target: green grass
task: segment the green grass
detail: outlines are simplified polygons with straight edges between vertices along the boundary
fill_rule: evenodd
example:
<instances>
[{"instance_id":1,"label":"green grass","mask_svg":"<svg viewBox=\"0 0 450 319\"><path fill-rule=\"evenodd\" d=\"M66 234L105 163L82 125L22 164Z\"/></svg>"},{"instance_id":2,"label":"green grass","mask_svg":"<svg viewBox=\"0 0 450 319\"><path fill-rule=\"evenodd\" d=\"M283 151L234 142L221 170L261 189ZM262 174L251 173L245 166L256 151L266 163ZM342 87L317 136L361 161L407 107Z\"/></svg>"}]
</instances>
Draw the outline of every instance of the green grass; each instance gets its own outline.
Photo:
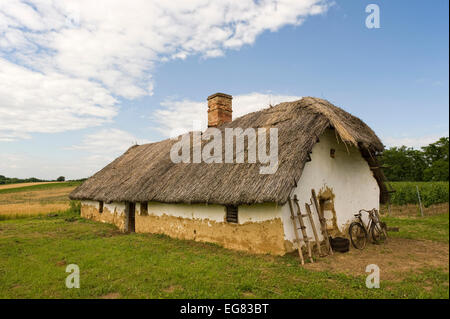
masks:
<instances>
[{"instance_id":1,"label":"green grass","mask_svg":"<svg viewBox=\"0 0 450 319\"><path fill-rule=\"evenodd\" d=\"M96 298L109 294L119 294L123 298L448 298L448 272L439 268L426 269L399 282L381 281L381 289L369 289L365 287L365 276L356 277L324 271L312 271L299 266L298 256L277 257L266 255L255 255L228 250L212 244L178 240L161 235L143 234L120 234L114 226L81 219L77 213L66 212L53 217L38 217L0 221L0 298ZM69 289L65 288L66 265L74 263L80 267L80 289Z\"/></svg>"},{"instance_id":2,"label":"green grass","mask_svg":"<svg viewBox=\"0 0 450 319\"><path fill-rule=\"evenodd\" d=\"M30 216L28 215L18 213L14 213L12 214L0 214L0 221L9 220L20 219L27 218ZM49 214L50 213L35 213L37 214L33 214L33 216L38 217L42 217Z\"/></svg>"},{"instance_id":3,"label":"green grass","mask_svg":"<svg viewBox=\"0 0 450 319\"><path fill-rule=\"evenodd\" d=\"M423 240L424 239L449 243L449 212L446 213L432 216L422 217L383 217L382 219L387 223L389 227L399 227L399 232L390 232L388 236Z\"/></svg>"},{"instance_id":4,"label":"green grass","mask_svg":"<svg viewBox=\"0 0 450 319\"><path fill-rule=\"evenodd\" d=\"M0 189L0 194L4 194L22 192L28 191L47 190L58 188L71 187L80 185L83 182L77 181L69 181L71 182L52 183L35 185L23 186L19 186L15 188L12 188Z\"/></svg>"},{"instance_id":5,"label":"green grass","mask_svg":"<svg viewBox=\"0 0 450 319\"><path fill-rule=\"evenodd\" d=\"M396 191L392 193L390 202L395 205L415 204L418 203L418 199L416 186L418 186L421 198L422 204L426 207L435 204L444 203L449 201L449 182L389 182L390 186Z\"/></svg>"}]
</instances>

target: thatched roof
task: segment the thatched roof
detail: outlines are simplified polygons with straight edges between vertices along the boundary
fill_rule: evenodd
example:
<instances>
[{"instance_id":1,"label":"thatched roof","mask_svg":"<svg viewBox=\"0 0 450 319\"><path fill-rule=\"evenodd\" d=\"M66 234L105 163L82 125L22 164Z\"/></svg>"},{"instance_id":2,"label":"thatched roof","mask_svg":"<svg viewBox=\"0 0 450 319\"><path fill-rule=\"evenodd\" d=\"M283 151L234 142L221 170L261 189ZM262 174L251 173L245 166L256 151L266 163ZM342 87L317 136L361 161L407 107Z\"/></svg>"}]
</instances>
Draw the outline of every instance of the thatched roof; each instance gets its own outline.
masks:
<instances>
[{"instance_id":1,"label":"thatched roof","mask_svg":"<svg viewBox=\"0 0 450 319\"><path fill-rule=\"evenodd\" d=\"M377 136L364 122L325 100L311 97L305 97L298 101L284 103L245 115L219 127L222 131L226 128L273 127L278 128L279 167L275 174L261 175L259 169L261 164L244 163L240 164L173 163L169 157L171 146L178 141L171 139L164 140L160 142L131 147L125 153L87 180L70 194L71 199L88 199L108 202L117 201L130 201L134 202L153 201L172 203L188 203L247 204L269 202L284 204L293 188L299 180L310 153L319 136L328 128L334 128L342 141L364 150L369 161L376 160L372 155L383 150L383 145ZM385 190L382 171L380 176L376 177L382 191Z\"/></svg>"}]
</instances>

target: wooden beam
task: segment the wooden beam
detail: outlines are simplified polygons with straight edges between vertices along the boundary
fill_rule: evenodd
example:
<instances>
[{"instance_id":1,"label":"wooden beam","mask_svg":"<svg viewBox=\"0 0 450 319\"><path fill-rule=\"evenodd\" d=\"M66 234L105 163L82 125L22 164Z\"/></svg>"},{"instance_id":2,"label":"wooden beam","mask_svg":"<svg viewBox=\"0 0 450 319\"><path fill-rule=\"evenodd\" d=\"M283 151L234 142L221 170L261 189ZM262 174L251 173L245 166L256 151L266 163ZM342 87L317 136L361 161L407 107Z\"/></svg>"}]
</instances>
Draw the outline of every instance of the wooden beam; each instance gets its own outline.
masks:
<instances>
[{"instance_id":1,"label":"wooden beam","mask_svg":"<svg viewBox=\"0 0 450 319\"><path fill-rule=\"evenodd\" d=\"M322 256L320 241L318 236L316 228L312 215L310 207L311 206L307 203L305 203L305 207L313 232L317 248L320 256Z\"/></svg>"},{"instance_id":2,"label":"wooden beam","mask_svg":"<svg viewBox=\"0 0 450 319\"><path fill-rule=\"evenodd\" d=\"M311 189L312 198L312 202L316 211L318 215L321 226L321 231L325 241L327 249L329 253L329 254L333 255L333 251L330 243L326 226L326 221L323 215L317 199L317 197L314 189Z\"/></svg>"}]
</instances>

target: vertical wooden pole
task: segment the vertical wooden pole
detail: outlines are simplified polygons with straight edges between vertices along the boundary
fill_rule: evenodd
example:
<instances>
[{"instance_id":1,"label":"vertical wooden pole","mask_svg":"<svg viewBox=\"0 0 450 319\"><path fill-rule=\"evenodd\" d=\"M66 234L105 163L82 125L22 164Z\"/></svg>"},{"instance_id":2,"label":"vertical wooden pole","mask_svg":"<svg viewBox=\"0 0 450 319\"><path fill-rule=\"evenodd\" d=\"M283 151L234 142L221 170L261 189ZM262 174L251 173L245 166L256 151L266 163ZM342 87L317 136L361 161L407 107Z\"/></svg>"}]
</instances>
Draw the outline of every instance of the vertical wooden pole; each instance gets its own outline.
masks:
<instances>
[{"instance_id":1,"label":"vertical wooden pole","mask_svg":"<svg viewBox=\"0 0 450 319\"><path fill-rule=\"evenodd\" d=\"M318 236L314 221L312 215L310 207L308 203L305 203L305 208L310 221L311 227L312 227L315 240L318 251L320 256L322 255L320 242Z\"/></svg>"},{"instance_id":2,"label":"vertical wooden pole","mask_svg":"<svg viewBox=\"0 0 450 319\"><path fill-rule=\"evenodd\" d=\"M424 217L422 205L421 200L419 189L417 185L416 186L417 194L419 202L420 211L421 215L421 217Z\"/></svg>"},{"instance_id":3,"label":"vertical wooden pole","mask_svg":"<svg viewBox=\"0 0 450 319\"><path fill-rule=\"evenodd\" d=\"M327 248L328 252L333 255L333 251L330 244L328 236L326 221L320 209L317 199L316 194L314 189L311 190L312 195L313 203L317 212L321 224L322 234L324 238Z\"/></svg>"}]
</instances>

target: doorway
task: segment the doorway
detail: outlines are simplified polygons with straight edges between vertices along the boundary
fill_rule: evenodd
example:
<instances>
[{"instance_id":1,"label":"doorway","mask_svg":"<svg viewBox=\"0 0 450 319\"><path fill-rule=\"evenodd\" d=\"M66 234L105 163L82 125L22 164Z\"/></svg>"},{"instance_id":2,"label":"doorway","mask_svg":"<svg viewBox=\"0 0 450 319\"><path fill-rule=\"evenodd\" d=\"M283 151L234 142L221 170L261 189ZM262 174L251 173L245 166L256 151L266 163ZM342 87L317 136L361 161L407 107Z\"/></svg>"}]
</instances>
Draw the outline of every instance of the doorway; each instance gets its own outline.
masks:
<instances>
[{"instance_id":1,"label":"doorway","mask_svg":"<svg viewBox=\"0 0 450 319\"><path fill-rule=\"evenodd\" d=\"M135 203L130 203L132 202L128 203L128 232L135 232L135 207L136 207Z\"/></svg>"}]
</instances>

